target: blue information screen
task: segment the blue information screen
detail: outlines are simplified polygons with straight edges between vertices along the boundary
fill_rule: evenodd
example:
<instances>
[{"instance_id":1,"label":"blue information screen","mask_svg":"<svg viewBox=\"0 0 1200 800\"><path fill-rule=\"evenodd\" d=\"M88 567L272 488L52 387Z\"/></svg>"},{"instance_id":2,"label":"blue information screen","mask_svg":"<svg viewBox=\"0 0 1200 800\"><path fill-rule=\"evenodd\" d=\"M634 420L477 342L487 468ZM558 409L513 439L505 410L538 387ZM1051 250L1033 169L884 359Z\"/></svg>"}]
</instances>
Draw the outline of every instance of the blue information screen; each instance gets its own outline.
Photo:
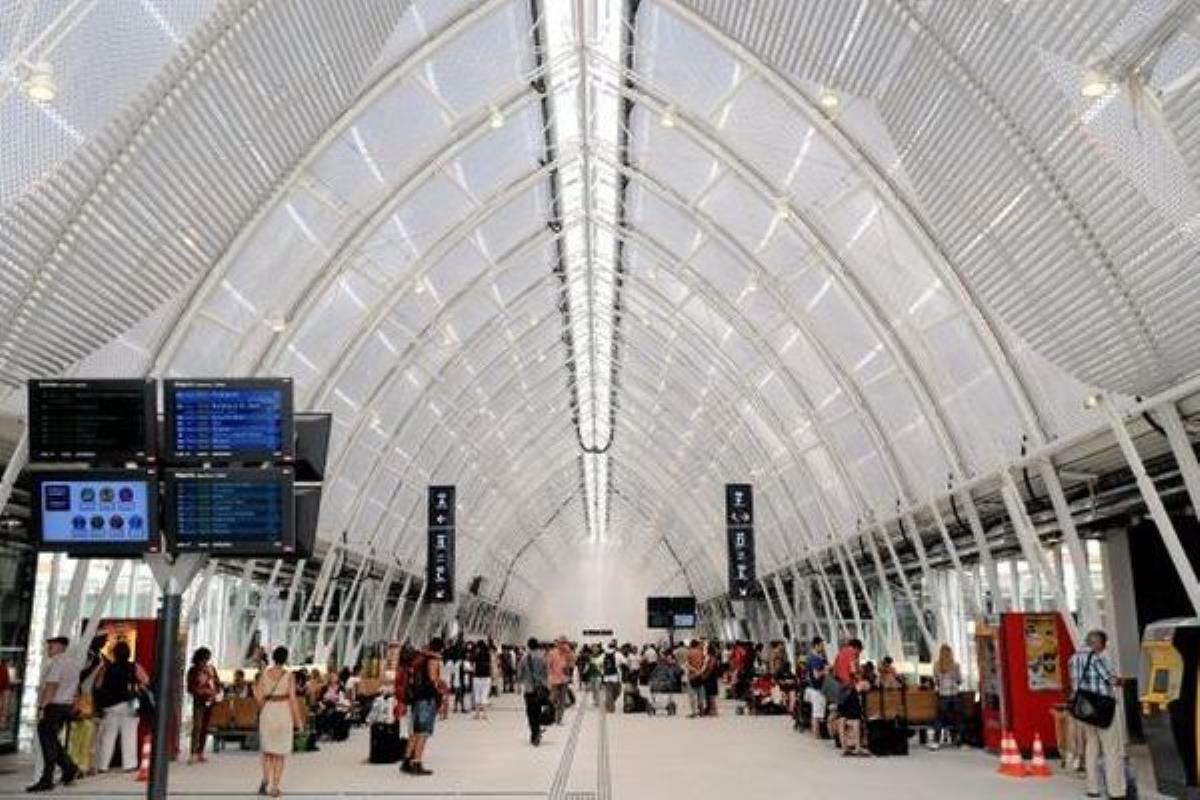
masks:
<instances>
[{"instance_id":1,"label":"blue information screen","mask_svg":"<svg viewBox=\"0 0 1200 800\"><path fill-rule=\"evenodd\" d=\"M284 390L279 387L192 387L178 386L169 400L173 405L173 448L176 455L192 457L279 454L285 453L285 439L289 430Z\"/></svg>"},{"instance_id":2,"label":"blue information screen","mask_svg":"<svg viewBox=\"0 0 1200 800\"><path fill-rule=\"evenodd\" d=\"M154 522L149 503L149 482L135 479L115 481L78 479L74 480L54 480L41 483L39 489L42 540L47 544L114 545L128 545L148 542Z\"/></svg>"},{"instance_id":3,"label":"blue information screen","mask_svg":"<svg viewBox=\"0 0 1200 800\"><path fill-rule=\"evenodd\" d=\"M172 483L173 501L173 528L177 548L181 550L228 550L291 547L288 507L292 500L289 483L266 480L243 480L232 476L215 479L178 477Z\"/></svg>"}]
</instances>

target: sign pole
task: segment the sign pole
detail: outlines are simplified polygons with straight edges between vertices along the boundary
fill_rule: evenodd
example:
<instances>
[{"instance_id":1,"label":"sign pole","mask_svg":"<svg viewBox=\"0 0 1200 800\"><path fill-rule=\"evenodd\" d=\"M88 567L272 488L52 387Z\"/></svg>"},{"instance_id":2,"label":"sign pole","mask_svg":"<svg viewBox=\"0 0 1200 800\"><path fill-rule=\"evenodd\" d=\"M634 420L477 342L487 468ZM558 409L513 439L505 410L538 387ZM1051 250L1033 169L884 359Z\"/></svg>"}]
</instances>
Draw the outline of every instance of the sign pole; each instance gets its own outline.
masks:
<instances>
[{"instance_id":1,"label":"sign pole","mask_svg":"<svg viewBox=\"0 0 1200 800\"><path fill-rule=\"evenodd\" d=\"M155 713L152 731L152 753L147 794L148 800L166 800L168 785L170 728L179 721L172 719L170 704L175 690L175 681L180 679L173 666L177 656L179 626L183 592L203 566L208 556L201 554L184 554L172 560L164 554L146 555L145 560L163 593L163 599L158 621L156 645L156 666L154 680Z\"/></svg>"}]
</instances>

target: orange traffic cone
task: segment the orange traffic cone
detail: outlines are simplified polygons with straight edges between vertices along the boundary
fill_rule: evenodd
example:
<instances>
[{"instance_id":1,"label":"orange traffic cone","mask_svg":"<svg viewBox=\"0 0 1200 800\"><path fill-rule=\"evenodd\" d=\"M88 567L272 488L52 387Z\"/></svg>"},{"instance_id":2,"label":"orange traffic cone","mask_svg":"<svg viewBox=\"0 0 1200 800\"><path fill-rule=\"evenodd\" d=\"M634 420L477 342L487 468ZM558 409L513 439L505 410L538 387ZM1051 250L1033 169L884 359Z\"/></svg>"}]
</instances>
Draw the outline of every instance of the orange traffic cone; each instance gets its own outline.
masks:
<instances>
[{"instance_id":1,"label":"orange traffic cone","mask_svg":"<svg viewBox=\"0 0 1200 800\"><path fill-rule=\"evenodd\" d=\"M135 780L138 782L145 782L149 780L149 775L151 752L151 745L149 737L144 739L141 754L141 759L138 771Z\"/></svg>"},{"instance_id":2,"label":"orange traffic cone","mask_svg":"<svg viewBox=\"0 0 1200 800\"><path fill-rule=\"evenodd\" d=\"M1046 761L1042 741L1039 733L1035 732L1032 751L1032 762L1028 771L1028 775L1036 777L1052 777L1052 771Z\"/></svg>"},{"instance_id":3,"label":"orange traffic cone","mask_svg":"<svg viewBox=\"0 0 1200 800\"><path fill-rule=\"evenodd\" d=\"M1001 759L998 774L1021 778L1026 777L1026 770L1012 733L1006 731L1003 736L1002 743Z\"/></svg>"}]
</instances>

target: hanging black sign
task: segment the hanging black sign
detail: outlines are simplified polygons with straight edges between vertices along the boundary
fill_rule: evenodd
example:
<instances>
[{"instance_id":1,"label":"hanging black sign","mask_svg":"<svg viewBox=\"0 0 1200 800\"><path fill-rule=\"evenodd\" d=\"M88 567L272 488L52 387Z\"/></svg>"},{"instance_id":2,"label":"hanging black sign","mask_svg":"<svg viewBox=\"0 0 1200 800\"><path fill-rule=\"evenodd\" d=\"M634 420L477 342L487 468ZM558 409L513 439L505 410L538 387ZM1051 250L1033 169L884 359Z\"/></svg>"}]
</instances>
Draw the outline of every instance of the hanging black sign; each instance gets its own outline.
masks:
<instances>
[{"instance_id":1,"label":"hanging black sign","mask_svg":"<svg viewBox=\"0 0 1200 800\"><path fill-rule=\"evenodd\" d=\"M430 486L428 490L428 538L427 547L426 598L429 603L448 603L454 601L455 543L455 517L456 491L454 486Z\"/></svg>"},{"instance_id":2,"label":"hanging black sign","mask_svg":"<svg viewBox=\"0 0 1200 800\"><path fill-rule=\"evenodd\" d=\"M756 580L756 567L753 523L754 518L752 485L747 484L726 484L726 520L728 555L728 578L730 595L735 598L744 598L749 596Z\"/></svg>"}]
</instances>

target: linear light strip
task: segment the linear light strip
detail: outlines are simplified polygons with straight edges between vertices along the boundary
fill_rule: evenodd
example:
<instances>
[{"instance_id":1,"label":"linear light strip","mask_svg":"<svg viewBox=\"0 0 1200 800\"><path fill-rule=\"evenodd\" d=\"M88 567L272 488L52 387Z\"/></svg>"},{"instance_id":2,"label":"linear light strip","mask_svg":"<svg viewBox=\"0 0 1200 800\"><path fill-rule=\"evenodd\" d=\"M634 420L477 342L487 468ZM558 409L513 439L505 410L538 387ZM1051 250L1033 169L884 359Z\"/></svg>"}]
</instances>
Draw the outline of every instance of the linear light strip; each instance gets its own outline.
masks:
<instances>
[{"instance_id":1,"label":"linear light strip","mask_svg":"<svg viewBox=\"0 0 1200 800\"><path fill-rule=\"evenodd\" d=\"M592 158L596 151L615 152L619 146L620 98L610 87L621 85L617 67L621 63L623 0L552 0L543 4L553 129L557 148L576 146L582 157L559 174L559 197L562 219L583 218L583 225L568 228L563 237L564 265L570 311L569 327L573 351L580 440L585 451L605 450L611 441L614 322L613 311L616 295L616 238L611 224L597 225L597 220L613 221L618 217L618 176L610 161ZM591 539L605 539L608 510L608 456L584 453L585 505Z\"/></svg>"}]
</instances>

